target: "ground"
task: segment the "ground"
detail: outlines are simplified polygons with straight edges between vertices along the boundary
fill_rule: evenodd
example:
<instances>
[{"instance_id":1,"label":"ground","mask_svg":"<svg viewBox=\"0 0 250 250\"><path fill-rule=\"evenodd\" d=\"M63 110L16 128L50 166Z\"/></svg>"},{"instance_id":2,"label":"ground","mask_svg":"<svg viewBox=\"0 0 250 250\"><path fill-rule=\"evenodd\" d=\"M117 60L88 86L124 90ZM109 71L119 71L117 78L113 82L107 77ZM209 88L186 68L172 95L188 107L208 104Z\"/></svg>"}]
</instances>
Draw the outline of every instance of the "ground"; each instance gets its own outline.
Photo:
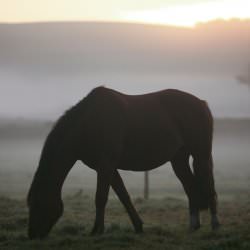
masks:
<instances>
[{"instance_id":1,"label":"ground","mask_svg":"<svg viewBox=\"0 0 250 250\"><path fill-rule=\"evenodd\" d=\"M105 233L101 236L90 236L89 234L93 223L95 211L94 208L94 201L87 195L80 191L75 194L64 198L65 210L64 215L53 229L48 238L44 240L34 240L30 241L27 236L27 209L25 200L20 200L1 197L0 210L0 249L5 250L23 249L27 250L32 249L77 249L86 249L90 250L105 249L113 250L124 249L155 249L159 250L164 249L186 249L222 250L237 249L250 249L250 230L249 226L250 218L250 193L234 197L220 202L220 216L222 225L220 229L212 232L209 222L208 212L202 212L202 226L200 230L192 233L188 231L188 214L186 201L180 199L168 197L159 199L151 199L147 201L140 198L132 199L135 205L144 222L144 233L140 234L135 234L127 215L122 206L116 198L110 198L106 211L106 228Z\"/></svg>"}]
</instances>

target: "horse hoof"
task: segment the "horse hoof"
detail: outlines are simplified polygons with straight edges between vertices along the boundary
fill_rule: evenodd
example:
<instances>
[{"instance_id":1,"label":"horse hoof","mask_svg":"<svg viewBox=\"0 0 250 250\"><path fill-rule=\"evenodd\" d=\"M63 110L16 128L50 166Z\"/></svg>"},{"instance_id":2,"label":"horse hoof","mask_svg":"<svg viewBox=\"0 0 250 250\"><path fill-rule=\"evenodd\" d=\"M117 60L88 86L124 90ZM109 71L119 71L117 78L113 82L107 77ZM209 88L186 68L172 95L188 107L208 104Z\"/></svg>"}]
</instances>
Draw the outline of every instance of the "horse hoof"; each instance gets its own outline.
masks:
<instances>
[{"instance_id":1,"label":"horse hoof","mask_svg":"<svg viewBox=\"0 0 250 250\"><path fill-rule=\"evenodd\" d=\"M189 228L189 232L192 233L200 229L201 226L199 225L200 226L190 227Z\"/></svg>"},{"instance_id":2,"label":"horse hoof","mask_svg":"<svg viewBox=\"0 0 250 250\"><path fill-rule=\"evenodd\" d=\"M98 236L103 234L103 232L92 232L91 231L90 236Z\"/></svg>"},{"instance_id":3,"label":"horse hoof","mask_svg":"<svg viewBox=\"0 0 250 250\"><path fill-rule=\"evenodd\" d=\"M200 221L199 213L194 213L190 215L190 222L189 226L190 224L189 231L192 232L197 231L200 227L201 226Z\"/></svg>"},{"instance_id":4,"label":"horse hoof","mask_svg":"<svg viewBox=\"0 0 250 250\"><path fill-rule=\"evenodd\" d=\"M138 235L139 234L143 233L143 228L142 227L140 228L135 229L135 231Z\"/></svg>"},{"instance_id":5,"label":"horse hoof","mask_svg":"<svg viewBox=\"0 0 250 250\"><path fill-rule=\"evenodd\" d=\"M191 232L194 232L200 229L201 226L200 223L193 223L195 224L191 224L189 228L190 233Z\"/></svg>"},{"instance_id":6,"label":"horse hoof","mask_svg":"<svg viewBox=\"0 0 250 250\"><path fill-rule=\"evenodd\" d=\"M221 225L219 222L215 222L211 224L212 230L214 230L214 231L219 229Z\"/></svg>"},{"instance_id":7,"label":"horse hoof","mask_svg":"<svg viewBox=\"0 0 250 250\"><path fill-rule=\"evenodd\" d=\"M93 228L93 229L90 234L90 236L102 235L104 232L104 228Z\"/></svg>"},{"instance_id":8,"label":"horse hoof","mask_svg":"<svg viewBox=\"0 0 250 250\"><path fill-rule=\"evenodd\" d=\"M211 224L212 230L218 230L220 226L220 223L218 218L215 214L214 216L212 216L211 220Z\"/></svg>"}]
</instances>

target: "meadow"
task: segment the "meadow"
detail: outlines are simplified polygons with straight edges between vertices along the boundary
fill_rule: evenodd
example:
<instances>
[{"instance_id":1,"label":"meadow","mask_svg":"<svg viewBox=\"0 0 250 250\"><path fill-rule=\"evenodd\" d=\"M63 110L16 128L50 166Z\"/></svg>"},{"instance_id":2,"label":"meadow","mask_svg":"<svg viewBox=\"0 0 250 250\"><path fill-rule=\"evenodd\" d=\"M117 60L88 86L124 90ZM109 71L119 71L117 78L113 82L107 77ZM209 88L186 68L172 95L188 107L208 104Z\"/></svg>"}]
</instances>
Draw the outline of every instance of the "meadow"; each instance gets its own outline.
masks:
<instances>
[{"instance_id":1,"label":"meadow","mask_svg":"<svg viewBox=\"0 0 250 250\"><path fill-rule=\"evenodd\" d=\"M147 201L139 198L134 199L134 203L144 222L144 233L140 234L135 234L124 210L120 204L116 199L111 199L108 204L106 212L106 232L101 236L89 236L95 213L94 211L93 200L87 195L80 192L65 198L65 212L63 217L53 229L49 237L44 240L28 240L26 231L27 229L27 208L24 200L18 200L1 197L0 210L0 249L22 249L24 250L33 249L112 249L116 250L121 249L202 249L206 250L213 249L219 250L240 249L250 249L250 230L249 226L250 216L250 193L246 194L228 201L224 201L220 202L220 216L222 224L221 228L217 231L211 231L208 214L203 211L202 216L203 227L198 231L191 233L188 231L186 203L182 200L175 198L171 198L151 199Z\"/></svg>"},{"instance_id":2,"label":"meadow","mask_svg":"<svg viewBox=\"0 0 250 250\"><path fill-rule=\"evenodd\" d=\"M219 214L222 225L218 231L211 231L209 213L206 211L202 212L202 226L199 231L192 233L188 231L188 214L186 198L179 182L168 164L150 172L150 199L145 201L142 197L143 191L143 173L121 172L134 204L144 222L144 234L135 234L126 212L113 192L110 193L105 220L106 229L103 236L89 236L95 217L94 196L96 181L96 176L94 172L85 167L79 162L74 166L64 185L63 198L65 207L63 216L56 225L47 239L30 241L27 236L28 211L26 204L26 195L38 162L40 151L45 137L51 126L51 123L31 122L1 122L0 128L0 249L12 250L17 249L100 249L104 250L109 249L202 249L206 250L213 249L221 250L228 249L250 249L250 159L249 155L250 137L250 120L222 120L216 121L215 128L214 145L215 177L219 200Z\"/></svg>"}]
</instances>

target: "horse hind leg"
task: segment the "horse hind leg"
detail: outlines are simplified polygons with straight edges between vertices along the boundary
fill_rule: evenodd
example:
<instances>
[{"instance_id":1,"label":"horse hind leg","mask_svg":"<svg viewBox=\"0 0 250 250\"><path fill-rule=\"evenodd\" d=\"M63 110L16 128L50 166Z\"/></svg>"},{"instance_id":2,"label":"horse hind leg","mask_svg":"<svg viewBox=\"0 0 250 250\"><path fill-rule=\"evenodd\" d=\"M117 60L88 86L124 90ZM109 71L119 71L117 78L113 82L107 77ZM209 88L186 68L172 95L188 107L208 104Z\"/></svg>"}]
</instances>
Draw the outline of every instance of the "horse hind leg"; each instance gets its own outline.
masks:
<instances>
[{"instance_id":1,"label":"horse hind leg","mask_svg":"<svg viewBox=\"0 0 250 250\"><path fill-rule=\"evenodd\" d=\"M179 179L182 184L189 201L190 224L190 231L194 231L200 228L200 219L199 214L198 199L194 176L190 168L189 163L189 153L182 149L177 154L171 162L174 171L176 175Z\"/></svg>"},{"instance_id":2,"label":"horse hind leg","mask_svg":"<svg viewBox=\"0 0 250 250\"><path fill-rule=\"evenodd\" d=\"M130 198L122 179L118 171L116 169L115 172L111 182L111 186L126 209L132 222L135 229L136 233L140 233L143 232L143 223L133 205Z\"/></svg>"},{"instance_id":3,"label":"horse hind leg","mask_svg":"<svg viewBox=\"0 0 250 250\"><path fill-rule=\"evenodd\" d=\"M200 192L199 197L200 203L200 207L201 209L205 209L209 208L211 216L211 226L213 230L218 229L220 226L219 220L217 214L217 195L216 193L213 172L213 162L212 155L208 156L210 157L194 157L194 164L193 162L195 176L196 180L197 186Z\"/></svg>"},{"instance_id":4,"label":"horse hind leg","mask_svg":"<svg viewBox=\"0 0 250 250\"><path fill-rule=\"evenodd\" d=\"M211 155L208 162L209 168L209 174L212 184L212 189L214 193L214 195L211 200L209 204L209 207L211 215L211 226L214 231L220 227L220 223L217 214L217 194L215 188L214 178L213 173L213 160L212 155Z\"/></svg>"}]
</instances>

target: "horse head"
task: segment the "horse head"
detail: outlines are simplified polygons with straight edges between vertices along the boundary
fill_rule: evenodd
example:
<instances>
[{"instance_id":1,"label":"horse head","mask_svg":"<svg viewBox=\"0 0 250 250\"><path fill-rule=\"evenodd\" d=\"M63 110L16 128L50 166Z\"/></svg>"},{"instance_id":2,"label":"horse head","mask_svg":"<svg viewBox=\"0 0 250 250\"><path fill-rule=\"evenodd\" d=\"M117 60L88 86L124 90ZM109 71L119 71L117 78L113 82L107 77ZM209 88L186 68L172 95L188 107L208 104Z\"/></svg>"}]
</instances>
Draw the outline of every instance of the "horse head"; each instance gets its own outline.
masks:
<instances>
[{"instance_id":1,"label":"horse head","mask_svg":"<svg viewBox=\"0 0 250 250\"><path fill-rule=\"evenodd\" d=\"M46 237L49 233L52 228L56 223L63 213L63 203L59 194L56 194L53 190L49 190L41 192L41 191L34 188L35 185L32 185L28 196L29 219L28 226L28 234L30 239L42 239Z\"/></svg>"}]
</instances>

